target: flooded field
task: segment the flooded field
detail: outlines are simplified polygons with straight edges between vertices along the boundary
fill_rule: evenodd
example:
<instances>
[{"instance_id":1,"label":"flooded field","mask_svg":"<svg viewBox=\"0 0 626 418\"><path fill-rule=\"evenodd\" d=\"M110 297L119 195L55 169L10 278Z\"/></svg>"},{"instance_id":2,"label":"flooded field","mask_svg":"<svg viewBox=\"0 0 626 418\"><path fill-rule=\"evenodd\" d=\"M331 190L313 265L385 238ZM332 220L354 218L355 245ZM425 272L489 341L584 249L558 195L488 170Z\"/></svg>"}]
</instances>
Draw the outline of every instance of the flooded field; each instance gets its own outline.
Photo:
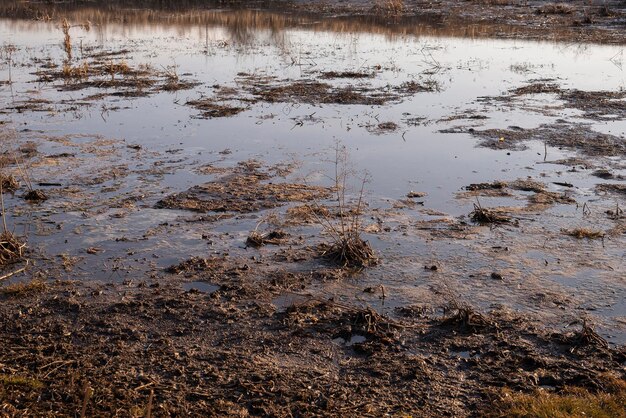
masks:
<instances>
[{"instance_id":1,"label":"flooded field","mask_svg":"<svg viewBox=\"0 0 626 418\"><path fill-rule=\"evenodd\" d=\"M623 45L515 39L515 26L447 26L436 20L407 21L394 25L363 19L334 18L261 10L189 10L177 13L145 9L78 8L62 12L31 9L0 18L0 153L4 222L1 294L5 349L0 358L0 410L8 416L29 416L28 410L118 416L291 416L295 415L402 416L482 415L493 400L506 412L515 393L567 393L573 387L590 395L599 390L618 393L614 416L623 416L626 319L626 64Z\"/></svg>"}]
</instances>

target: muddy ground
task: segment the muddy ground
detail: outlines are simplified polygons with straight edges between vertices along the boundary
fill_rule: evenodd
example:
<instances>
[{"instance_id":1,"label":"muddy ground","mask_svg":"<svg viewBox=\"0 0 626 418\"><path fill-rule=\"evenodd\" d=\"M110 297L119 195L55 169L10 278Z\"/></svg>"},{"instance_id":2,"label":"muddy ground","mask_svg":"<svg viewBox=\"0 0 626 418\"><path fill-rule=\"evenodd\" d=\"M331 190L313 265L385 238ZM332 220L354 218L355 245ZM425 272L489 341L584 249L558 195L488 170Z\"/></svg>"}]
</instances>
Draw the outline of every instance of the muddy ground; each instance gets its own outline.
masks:
<instances>
[{"instance_id":1,"label":"muddy ground","mask_svg":"<svg viewBox=\"0 0 626 418\"><path fill-rule=\"evenodd\" d=\"M181 68L145 66L129 58L137 44L119 50L75 42L88 21L100 26L125 14L64 4L6 3L2 15L59 23L57 54L46 58L28 50L19 70L10 64L19 51L5 46L1 56L23 81L7 80L0 110L0 162L4 232L0 238L0 416L277 416L538 416L558 410L566 415L626 416L626 317L618 311L623 306L626 234L623 133L598 128L598 124L625 121L624 90L580 90L554 79L539 79L495 95L474 98L480 107L448 110L443 118L411 115L350 125L381 141L404 137L412 127L432 125L439 135L465 135L480 150L491 150L501 158L541 146L536 165L552 167L525 177L462 183L449 196L464 212L453 216L430 202L438 187L420 184L397 195L369 196L367 176L349 167L340 142L328 154L277 160L267 152L264 159L210 144L187 149L183 138L166 147L125 139L125 125L113 134L60 133L45 119L73 123L93 112L106 123L109 114L129 111L139 101L171 94L188 119L209 125L259 111L256 123L275 123L275 109L314 107L311 112L288 117L291 129L324 127L323 107L365 106L368 112L442 91L442 81L429 72L414 79L380 83L378 78L400 69L371 62L351 70L314 66L297 77L241 72L212 85ZM223 11L210 16L236 33L245 22L279 31L296 24L342 32L366 27L373 32L401 33L417 19L430 20L429 34L468 35L467 28L480 27L479 36L490 36L623 43L626 39L624 2L433 2L254 3L256 11ZM490 121L497 108L543 115L547 120L533 128ZM137 22L160 20L172 10L135 9ZM313 175L302 168L307 157L327 170ZM194 15L177 16L189 25ZM500 23L481 26L488 19Z\"/></svg>"}]
</instances>

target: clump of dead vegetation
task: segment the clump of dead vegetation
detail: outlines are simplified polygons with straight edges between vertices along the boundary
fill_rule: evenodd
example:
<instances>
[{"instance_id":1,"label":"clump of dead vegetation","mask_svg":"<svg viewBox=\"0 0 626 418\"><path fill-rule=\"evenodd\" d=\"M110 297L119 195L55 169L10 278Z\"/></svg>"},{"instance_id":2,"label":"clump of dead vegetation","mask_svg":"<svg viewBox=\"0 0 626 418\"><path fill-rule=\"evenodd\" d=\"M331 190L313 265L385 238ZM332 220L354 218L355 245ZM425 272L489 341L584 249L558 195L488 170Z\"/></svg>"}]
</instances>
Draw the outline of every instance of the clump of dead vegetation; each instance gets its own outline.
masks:
<instances>
[{"instance_id":1,"label":"clump of dead vegetation","mask_svg":"<svg viewBox=\"0 0 626 418\"><path fill-rule=\"evenodd\" d=\"M497 224L508 223L512 221L512 218L496 210L481 207L480 201L474 204L474 208L470 215L471 221L481 224Z\"/></svg>"},{"instance_id":2,"label":"clump of dead vegetation","mask_svg":"<svg viewBox=\"0 0 626 418\"><path fill-rule=\"evenodd\" d=\"M0 174L0 190L5 191L12 193L18 189L20 184L16 177L10 174L9 175L1 173Z\"/></svg>"},{"instance_id":3,"label":"clump of dead vegetation","mask_svg":"<svg viewBox=\"0 0 626 418\"><path fill-rule=\"evenodd\" d=\"M0 287L0 295L11 297L16 297L25 295L44 291L48 287L44 280L39 279L35 279L29 282L21 283L14 283L4 287Z\"/></svg>"},{"instance_id":4,"label":"clump of dead vegetation","mask_svg":"<svg viewBox=\"0 0 626 418\"><path fill-rule=\"evenodd\" d=\"M577 387L565 387L558 391L551 391L543 389L538 389L531 393L519 393L506 389L502 392L499 408L503 416L512 417L553 417L557 418L574 417L623 417L626 403L626 382L622 379L606 375L602 376L603 390L596 392Z\"/></svg>"},{"instance_id":5,"label":"clump of dead vegetation","mask_svg":"<svg viewBox=\"0 0 626 418\"><path fill-rule=\"evenodd\" d=\"M246 246L251 247L257 248L266 245L279 245L288 237L287 233L281 230L273 230L267 233L263 234L255 230L248 235L246 242Z\"/></svg>"},{"instance_id":6,"label":"clump of dead vegetation","mask_svg":"<svg viewBox=\"0 0 626 418\"><path fill-rule=\"evenodd\" d=\"M332 239L332 243L320 245L320 250L322 257L343 267L354 268L362 268L374 265L379 261L368 241L364 240L361 236L363 229L361 218L365 203L364 198L365 186L368 181L367 173L363 176L356 204L350 208L347 199L347 183L351 174L355 174L348 167L348 154L345 146L337 142L335 146L334 177L334 190L339 212L337 224L329 218L319 217L320 222Z\"/></svg>"},{"instance_id":7,"label":"clump of dead vegetation","mask_svg":"<svg viewBox=\"0 0 626 418\"><path fill-rule=\"evenodd\" d=\"M562 15L572 14L574 10L572 6L566 3L549 3L544 5L540 7L536 10L536 14L545 15L553 15L557 14Z\"/></svg>"},{"instance_id":8,"label":"clump of dead vegetation","mask_svg":"<svg viewBox=\"0 0 626 418\"><path fill-rule=\"evenodd\" d=\"M208 98L200 98L202 99L188 101L186 104L193 107L201 112L201 118L209 118L228 117L236 115L246 110L246 108L238 106L232 106L219 103L212 99Z\"/></svg>"},{"instance_id":9,"label":"clump of dead vegetation","mask_svg":"<svg viewBox=\"0 0 626 418\"><path fill-rule=\"evenodd\" d=\"M597 230L586 228L576 228L569 230L564 230L564 234L580 239L604 239L605 235L604 231Z\"/></svg>"},{"instance_id":10,"label":"clump of dead vegetation","mask_svg":"<svg viewBox=\"0 0 626 418\"><path fill-rule=\"evenodd\" d=\"M495 323L480 313L474 310L470 305L453 300L444 307L444 317L442 320L442 325L458 327L462 329L467 329L473 331L491 326L498 327Z\"/></svg>"},{"instance_id":11,"label":"clump of dead vegetation","mask_svg":"<svg viewBox=\"0 0 626 418\"><path fill-rule=\"evenodd\" d=\"M5 228L5 229L0 236L0 267L1 267L18 262L22 260L24 256L24 252L27 245L17 238L15 234Z\"/></svg>"},{"instance_id":12,"label":"clump of dead vegetation","mask_svg":"<svg viewBox=\"0 0 626 418\"><path fill-rule=\"evenodd\" d=\"M1 216L3 229L0 235L0 268L20 261L24 258L24 253L27 245L19 239L13 232L8 229L6 221L6 214L4 202L3 190L0 183L0 205L2 212Z\"/></svg>"},{"instance_id":13,"label":"clump of dead vegetation","mask_svg":"<svg viewBox=\"0 0 626 418\"><path fill-rule=\"evenodd\" d=\"M396 16L401 15L405 8L404 0L376 0L372 11L377 14L383 14L389 16Z\"/></svg>"}]
</instances>

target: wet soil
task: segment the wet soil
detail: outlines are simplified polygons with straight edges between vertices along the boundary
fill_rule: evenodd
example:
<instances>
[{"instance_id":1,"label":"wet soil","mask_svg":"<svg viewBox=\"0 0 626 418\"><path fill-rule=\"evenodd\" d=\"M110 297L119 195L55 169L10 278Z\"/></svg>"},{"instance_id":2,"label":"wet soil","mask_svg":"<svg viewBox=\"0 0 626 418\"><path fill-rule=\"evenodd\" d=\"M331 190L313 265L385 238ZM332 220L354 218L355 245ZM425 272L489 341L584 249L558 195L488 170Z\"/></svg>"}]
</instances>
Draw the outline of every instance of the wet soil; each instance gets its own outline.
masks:
<instances>
[{"instance_id":1,"label":"wet soil","mask_svg":"<svg viewBox=\"0 0 626 418\"><path fill-rule=\"evenodd\" d=\"M466 416L505 415L503 388L526 392L548 386L557 391L569 386L602 392L607 378L622 378L626 351L609 347L593 330L575 324L569 333L548 332L530 319L501 308L483 314L453 300L442 312L418 306L403 306L384 316L371 309L358 308L330 299L309 296L304 289L312 282L335 279L333 273L298 274L275 270L244 259L222 258L191 262L154 277L121 284L90 284L62 281L49 282L46 289L3 296L1 311L3 349L0 355L0 376L12 376L15 381L0 383L3 413L13 416L48 416L71 415L85 407L88 415L144 416L149 408L155 416L289 416L307 414L323 416L444 415ZM211 293L180 289L181 281L208 281L218 288ZM286 289L297 289L290 302L273 302Z\"/></svg>"},{"instance_id":2,"label":"wet soil","mask_svg":"<svg viewBox=\"0 0 626 418\"><path fill-rule=\"evenodd\" d=\"M471 97L433 106L428 98L445 93L446 85L483 65L460 61L453 76L432 54L446 49L434 44L411 46L420 63L396 61L397 49L384 50L389 60L361 58L343 69L333 57L345 44L331 33L330 49L318 55L297 44L298 53L280 36L285 28L306 27L351 35L346 48L350 55L360 32L384 34L395 49L398 35L488 36L624 43L624 4L480 2L394 3L348 2L336 3L277 3L293 13L277 14L270 3L267 10L196 10L193 1L170 8L105 9L63 4L2 3L2 14L58 23L68 15L75 47L63 50L61 31L53 47L2 48L3 69L13 71L0 92L7 99L0 109L0 181L6 225L0 242L0 416L507 416L511 394L606 392L612 381L626 379L624 295L625 188L624 91L565 86L552 79L528 79L499 95ZM129 37L120 45L83 45L87 19L104 28L122 16L139 27L146 22L203 29L206 39L185 52L212 69L254 56L246 71L197 75L182 66L142 65L161 51ZM323 147L357 131L350 150L383 179L370 194L368 177ZM250 27L270 33L271 41L254 42ZM229 35L209 43L209 23ZM513 62L510 72L542 71L525 63ZM483 165L453 169L457 157L467 164L473 156ZM346 248L365 260L358 263L345 261ZM141 117L155 111L156 130ZM49 58L40 58L37 48L55 49ZM286 158L292 144L300 146L293 160ZM20 66L12 66L15 52L22 51ZM411 174L397 171L404 160ZM420 137L418 148L403 148Z\"/></svg>"}]
</instances>

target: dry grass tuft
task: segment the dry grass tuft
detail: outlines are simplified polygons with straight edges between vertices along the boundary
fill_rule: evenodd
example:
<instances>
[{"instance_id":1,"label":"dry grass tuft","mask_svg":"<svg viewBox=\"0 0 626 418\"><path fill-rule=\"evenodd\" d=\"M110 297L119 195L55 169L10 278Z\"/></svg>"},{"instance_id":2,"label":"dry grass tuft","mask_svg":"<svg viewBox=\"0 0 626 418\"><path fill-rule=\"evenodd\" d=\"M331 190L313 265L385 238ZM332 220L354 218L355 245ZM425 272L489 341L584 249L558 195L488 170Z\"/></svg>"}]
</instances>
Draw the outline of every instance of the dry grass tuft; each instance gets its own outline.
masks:
<instances>
[{"instance_id":1,"label":"dry grass tuft","mask_svg":"<svg viewBox=\"0 0 626 418\"><path fill-rule=\"evenodd\" d=\"M31 281L26 283L16 283L0 288L0 295L11 297L21 296L34 293L41 292L47 289L47 285L44 280L39 279L35 279Z\"/></svg>"},{"instance_id":2,"label":"dry grass tuft","mask_svg":"<svg viewBox=\"0 0 626 418\"><path fill-rule=\"evenodd\" d=\"M71 26L70 25L67 19L63 19L61 27L62 30L64 35L64 41L63 45L67 58L67 62L70 62L72 59L72 48L71 37L69 31Z\"/></svg>"},{"instance_id":3,"label":"dry grass tuft","mask_svg":"<svg viewBox=\"0 0 626 418\"><path fill-rule=\"evenodd\" d=\"M403 12L405 7L404 0L376 0L373 10L375 12L384 14L389 15L399 15Z\"/></svg>"},{"instance_id":4,"label":"dry grass tuft","mask_svg":"<svg viewBox=\"0 0 626 418\"><path fill-rule=\"evenodd\" d=\"M321 255L333 263L350 268L362 268L378 264L378 259L375 254L369 243L361 238L357 231L352 231L347 233L330 245L321 245Z\"/></svg>"},{"instance_id":5,"label":"dry grass tuft","mask_svg":"<svg viewBox=\"0 0 626 418\"><path fill-rule=\"evenodd\" d=\"M566 3L551 3L544 5L537 9L535 13L542 15L551 15L557 14L564 15L573 13L574 9L572 6Z\"/></svg>"},{"instance_id":6,"label":"dry grass tuft","mask_svg":"<svg viewBox=\"0 0 626 418\"><path fill-rule=\"evenodd\" d=\"M505 215L494 210L483 208L479 203L474 205L474 210L470 214L471 219L475 222L481 224L498 224L511 222L511 217Z\"/></svg>"},{"instance_id":7,"label":"dry grass tuft","mask_svg":"<svg viewBox=\"0 0 626 418\"><path fill-rule=\"evenodd\" d=\"M14 386L18 386L27 388L32 389L40 389L44 387L44 384L38 380L22 376L16 375L0 374L0 387Z\"/></svg>"},{"instance_id":8,"label":"dry grass tuft","mask_svg":"<svg viewBox=\"0 0 626 418\"><path fill-rule=\"evenodd\" d=\"M497 325L490 321L481 314L475 311L471 306L454 301L450 301L444 308L445 315L442 321L442 325L449 325L464 328L477 329L487 327L491 325Z\"/></svg>"},{"instance_id":9,"label":"dry grass tuft","mask_svg":"<svg viewBox=\"0 0 626 418\"><path fill-rule=\"evenodd\" d=\"M16 176L10 175L0 174L0 190L11 192L13 192L19 188L19 181L14 177Z\"/></svg>"},{"instance_id":10,"label":"dry grass tuft","mask_svg":"<svg viewBox=\"0 0 626 418\"><path fill-rule=\"evenodd\" d=\"M0 267L15 263L23 259L26 246L26 244L20 241L12 232L5 230L0 236Z\"/></svg>"},{"instance_id":11,"label":"dry grass tuft","mask_svg":"<svg viewBox=\"0 0 626 418\"><path fill-rule=\"evenodd\" d=\"M505 389L503 399L503 416L512 417L561 418L582 417L608 418L619 417L626 417L625 407L626 403L626 383L623 379L609 378L606 383L604 392L593 393L581 388L566 388L559 393L555 393L540 389L530 394L522 393L515 393Z\"/></svg>"},{"instance_id":12,"label":"dry grass tuft","mask_svg":"<svg viewBox=\"0 0 626 418\"><path fill-rule=\"evenodd\" d=\"M246 246L253 247L257 248L267 244L276 245L280 245L283 241L288 235L287 233L281 230L275 230L266 234L262 234L256 231L251 232L246 241Z\"/></svg>"}]
</instances>

